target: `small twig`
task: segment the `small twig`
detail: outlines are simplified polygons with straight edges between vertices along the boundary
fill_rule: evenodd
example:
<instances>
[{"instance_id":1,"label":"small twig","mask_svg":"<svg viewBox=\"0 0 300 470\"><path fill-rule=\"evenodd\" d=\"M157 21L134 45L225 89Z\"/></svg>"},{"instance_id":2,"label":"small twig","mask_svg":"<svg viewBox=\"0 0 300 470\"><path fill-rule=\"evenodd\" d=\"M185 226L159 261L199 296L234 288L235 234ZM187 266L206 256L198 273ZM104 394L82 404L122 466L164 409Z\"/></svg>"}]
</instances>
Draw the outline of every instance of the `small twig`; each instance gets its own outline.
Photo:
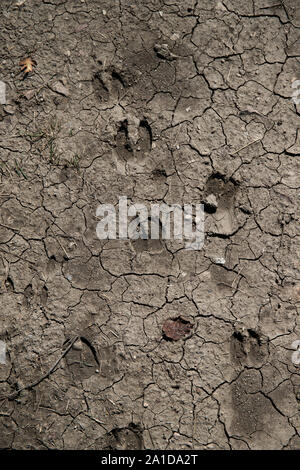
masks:
<instances>
[{"instance_id":1,"label":"small twig","mask_svg":"<svg viewBox=\"0 0 300 470\"><path fill-rule=\"evenodd\" d=\"M95 367L94 364L90 364L80 361L74 360L73 362L69 363L69 366L72 366L74 364L79 364L81 366L91 367Z\"/></svg>"},{"instance_id":2,"label":"small twig","mask_svg":"<svg viewBox=\"0 0 300 470\"><path fill-rule=\"evenodd\" d=\"M231 64L227 77L227 83L229 81L229 77L232 69L232 65Z\"/></svg>"},{"instance_id":3,"label":"small twig","mask_svg":"<svg viewBox=\"0 0 300 470\"><path fill-rule=\"evenodd\" d=\"M23 170L15 158L15 170L19 177L21 175L19 174L20 172L22 176L26 179L28 179L26 174L25 174Z\"/></svg>"},{"instance_id":4,"label":"small twig","mask_svg":"<svg viewBox=\"0 0 300 470\"><path fill-rule=\"evenodd\" d=\"M155 446L150 432L149 427L147 430L152 444L153 448L154 450L155 448Z\"/></svg>"},{"instance_id":5,"label":"small twig","mask_svg":"<svg viewBox=\"0 0 300 470\"><path fill-rule=\"evenodd\" d=\"M38 396L37 404L36 402L35 412L37 412L40 406L42 397L40 393ZM36 395L37 397L37 392Z\"/></svg>"},{"instance_id":6,"label":"small twig","mask_svg":"<svg viewBox=\"0 0 300 470\"><path fill-rule=\"evenodd\" d=\"M5 228L19 232L20 230L14 227L11 227L4 224L0 223L0 226Z\"/></svg>"},{"instance_id":7,"label":"small twig","mask_svg":"<svg viewBox=\"0 0 300 470\"><path fill-rule=\"evenodd\" d=\"M269 5L271 6L260 7L260 11L262 9L269 9L277 7L283 7L283 3L277 3L279 4Z\"/></svg>"},{"instance_id":8,"label":"small twig","mask_svg":"<svg viewBox=\"0 0 300 470\"><path fill-rule=\"evenodd\" d=\"M115 337L119 338L119 335L110 328L109 330Z\"/></svg>"},{"instance_id":9,"label":"small twig","mask_svg":"<svg viewBox=\"0 0 300 470\"><path fill-rule=\"evenodd\" d=\"M11 178L12 180L12 174L8 165L6 161L5 161L0 158L2 162L5 166L6 167Z\"/></svg>"},{"instance_id":10,"label":"small twig","mask_svg":"<svg viewBox=\"0 0 300 470\"><path fill-rule=\"evenodd\" d=\"M234 155L241 151L242 150L255 143L262 140L262 138L258 138L258 139L253 140L255 141L250 142L244 146L235 151L231 153L230 154L230 155Z\"/></svg>"},{"instance_id":11,"label":"small twig","mask_svg":"<svg viewBox=\"0 0 300 470\"><path fill-rule=\"evenodd\" d=\"M63 246L58 239L51 226L50 224L49 227L55 239L65 254L67 258L68 260L69 258L69 256L67 252ZM46 222L50 223L47 220L46 218Z\"/></svg>"},{"instance_id":12,"label":"small twig","mask_svg":"<svg viewBox=\"0 0 300 470\"><path fill-rule=\"evenodd\" d=\"M70 342L68 346L63 352L54 364L49 370L48 372L43 375L37 380L29 384L10 394L5 396L0 397L0 400L12 398L14 398L22 392L22 391L33 388L50 376L50 375L55 369L59 363L72 347L75 342L79 339L79 336L75 336Z\"/></svg>"},{"instance_id":13,"label":"small twig","mask_svg":"<svg viewBox=\"0 0 300 470\"><path fill-rule=\"evenodd\" d=\"M235 278L233 279L232 284L232 288L234 288L234 284L237 280L237 284L238 286L239 279L238 279L240 274L241 274L242 271L244 267L242 266L239 270ZM236 285L235 289L237 287Z\"/></svg>"},{"instance_id":14,"label":"small twig","mask_svg":"<svg viewBox=\"0 0 300 470\"><path fill-rule=\"evenodd\" d=\"M33 265L35 265L35 262L33 262L25 258L20 257L20 256L13 253L8 252L4 250L1 248L0 247L0 251L8 255L10 255L14 256L20 260L23 261L25 261Z\"/></svg>"},{"instance_id":15,"label":"small twig","mask_svg":"<svg viewBox=\"0 0 300 470\"><path fill-rule=\"evenodd\" d=\"M192 432L192 448L194 448L194 437L196 426L196 422L194 413L193 412L193 417Z\"/></svg>"}]
</instances>

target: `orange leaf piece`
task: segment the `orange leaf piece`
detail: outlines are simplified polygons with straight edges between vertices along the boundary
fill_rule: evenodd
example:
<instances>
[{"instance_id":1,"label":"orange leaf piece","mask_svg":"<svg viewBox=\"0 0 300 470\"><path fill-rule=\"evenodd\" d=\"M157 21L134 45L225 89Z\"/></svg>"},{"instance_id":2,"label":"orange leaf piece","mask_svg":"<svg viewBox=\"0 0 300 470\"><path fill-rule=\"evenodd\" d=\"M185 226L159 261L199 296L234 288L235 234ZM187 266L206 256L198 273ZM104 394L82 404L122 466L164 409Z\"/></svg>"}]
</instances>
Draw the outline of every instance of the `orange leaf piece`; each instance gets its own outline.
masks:
<instances>
[{"instance_id":1,"label":"orange leaf piece","mask_svg":"<svg viewBox=\"0 0 300 470\"><path fill-rule=\"evenodd\" d=\"M34 60L29 57L27 57L19 62L19 64L21 67L21 71L25 71L24 72L26 76L29 72L33 71L33 66L37 64L35 60Z\"/></svg>"}]
</instances>

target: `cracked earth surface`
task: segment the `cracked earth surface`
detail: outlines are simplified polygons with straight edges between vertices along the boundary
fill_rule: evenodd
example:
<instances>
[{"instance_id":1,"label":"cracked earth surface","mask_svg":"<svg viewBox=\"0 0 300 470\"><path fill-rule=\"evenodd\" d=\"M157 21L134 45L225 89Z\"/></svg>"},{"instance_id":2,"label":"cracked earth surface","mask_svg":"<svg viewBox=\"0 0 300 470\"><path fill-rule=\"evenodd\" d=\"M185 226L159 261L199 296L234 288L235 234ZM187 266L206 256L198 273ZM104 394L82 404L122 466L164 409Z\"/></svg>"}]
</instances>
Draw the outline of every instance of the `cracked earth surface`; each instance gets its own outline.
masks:
<instances>
[{"instance_id":1,"label":"cracked earth surface","mask_svg":"<svg viewBox=\"0 0 300 470\"><path fill-rule=\"evenodd\" d=\"M297 197L299 189L300 120L299 107L292 100L292 81L300 78L300 0L184 0L111 0L1 0L1 80L7 84L7 103L0 106L0 339L7 344L6 364L0 364L0 448L11 449L300 449L300 387L299 366L291 360L293 342L300 339L299 211ZM131 202L205 203L205 245L201 251L188 251L180 241L156 240L99 240L96 235L96 208L101 203L117 204L119 195L126 195ZM177 341L168 340L162 330L164 322L184 317L189 334ZM18 62L29 55L38 63L24 80ZM70 346L53 371L36 386L25 388L47 373Z\"/></svg>"}]
</instances>

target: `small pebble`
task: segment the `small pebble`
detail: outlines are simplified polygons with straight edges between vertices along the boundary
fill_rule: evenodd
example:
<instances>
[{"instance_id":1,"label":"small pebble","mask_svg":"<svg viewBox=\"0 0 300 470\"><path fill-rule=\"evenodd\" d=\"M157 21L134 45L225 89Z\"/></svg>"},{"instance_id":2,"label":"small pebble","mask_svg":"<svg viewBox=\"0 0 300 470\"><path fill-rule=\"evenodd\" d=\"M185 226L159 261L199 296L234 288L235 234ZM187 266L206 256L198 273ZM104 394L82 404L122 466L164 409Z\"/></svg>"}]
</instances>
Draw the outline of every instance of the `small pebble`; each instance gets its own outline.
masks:
<instances>
[{"instance_id":1,"label":"small pebble","mask_svg":"<svg viewBox=\"0 0 300 470\"><path fill-rule=\"evenodd\" d=\"M74 343L72 347L73 347L73 349L80 351L83 349L82 341L79 339L75 342Z\"/></svg>"}]
</instances>

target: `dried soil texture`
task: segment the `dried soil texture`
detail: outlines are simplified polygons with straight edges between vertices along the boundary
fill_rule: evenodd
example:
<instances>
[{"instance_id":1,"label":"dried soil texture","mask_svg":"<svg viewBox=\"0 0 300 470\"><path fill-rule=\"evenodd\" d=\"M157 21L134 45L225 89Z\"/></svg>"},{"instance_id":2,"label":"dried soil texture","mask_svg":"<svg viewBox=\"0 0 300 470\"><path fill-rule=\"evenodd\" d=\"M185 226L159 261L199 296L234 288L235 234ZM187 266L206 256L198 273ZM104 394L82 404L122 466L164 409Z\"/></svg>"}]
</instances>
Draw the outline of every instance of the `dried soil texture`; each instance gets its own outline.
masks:
<instances>
[{"instance_id":1,"label":"dried soil texture","mask_svg":"<svg viewBox=\"0 0 300 470\"><path fill-rule=\"evenodd\" d=\"M300 340L299 197L300 107L294 82L300 79L300 0L138 0L1 0L0 78L6 85L6 102L0 105L0 338L7 346L6 363L0 363L0 448L7 449L299 449L300 400L299 355L296 350ZM189 204L205 203L205 246L199 251L187 250L179 240L99 240L96 234L96 209L100 203L116 204L122 194L132 202ZM183 318L194 327L175 341L166 340L162 328L167 319ZM25 75L18 63L31 57L33 68Z\"/></svg>"}]
</instances>

